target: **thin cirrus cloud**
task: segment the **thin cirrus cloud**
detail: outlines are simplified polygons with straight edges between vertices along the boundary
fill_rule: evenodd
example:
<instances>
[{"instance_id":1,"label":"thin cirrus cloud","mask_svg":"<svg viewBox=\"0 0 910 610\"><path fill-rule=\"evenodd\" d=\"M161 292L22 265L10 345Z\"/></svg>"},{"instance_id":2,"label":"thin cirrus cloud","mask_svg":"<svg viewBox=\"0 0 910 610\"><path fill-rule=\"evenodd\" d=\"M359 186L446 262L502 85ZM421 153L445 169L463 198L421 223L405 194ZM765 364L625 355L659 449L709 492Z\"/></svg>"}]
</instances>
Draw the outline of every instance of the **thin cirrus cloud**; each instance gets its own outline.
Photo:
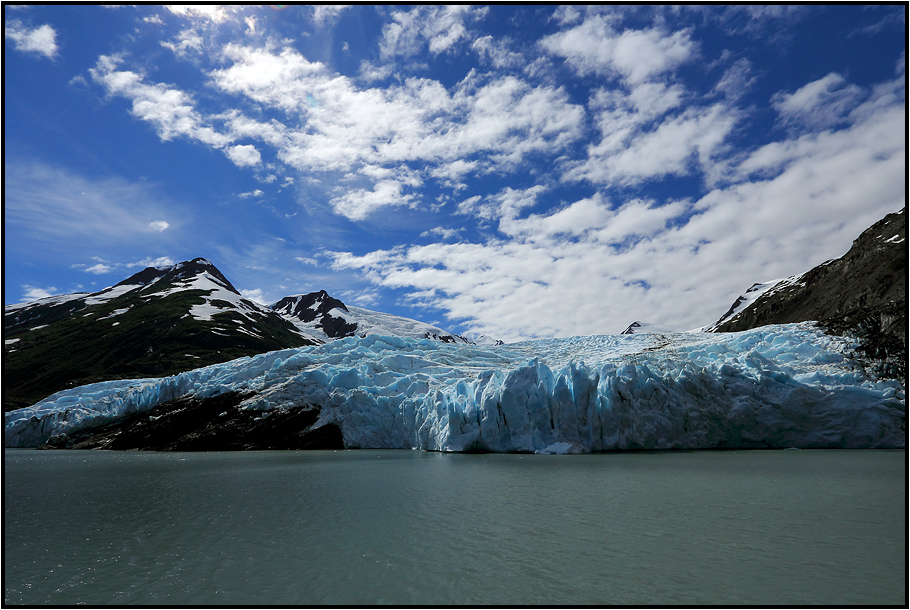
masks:
<instances>
[{"instance_id":1,"label":"thin cirrus cloud","mask_svg":"<svg viewBox=\"0 0 910 610\"><path fill-rule=\"evenodd\" d=\"M94 265L82 264L75 264L71 266L75 269L97 275L105 275L114 272L120 272L132 270L137 268L158 267L163 267L175 264L175 261L171 257L163 256L165 257L147 258L138 261L122 262L118 262L102 259L98 257L92 257L97 261Z\"/></svg>"},{"instance_id":2,"label":"thin cirrus cloud","mask_svg":"<svg viewBox=\"0 0 910 610\"><path fill-rule=\"evenodd\" d=\"M792 93L781 92L772 97L772 105L778 111L781 121L789 125L798 124L804 127L817 128L829 127L846 120L848 114L861 100L863 93L860 87L848 83L844 77L835 73L830 73L822 78L804 85Z\"/></svg>"},{"instance_id":3,"label":"thin cirrus cloud","mask_svg":"<svg viewBox=\"0 0 910 610\"><path fill-rule=\"evenodd\" d=\"M642 29L626 29L619 33L614 30L609 19L601 15L594 15L587 18L578 26L543 38L539 44L549 52L564 58L567 64L581 75L593 74L618 75L626 82L633 85L650 80L694 58L697 53L697 46L684 30L670 34L657 27Z\"/></svg>"},{"instance_id":4,"label":"thin cirrus cloud","mask_svg":"<svg viewBox=\"0 0 910 610\"><path fill-rule=\"evenodd\" d=\"M6 195L4 205L4 217L8 230L15 231L18 237L26 238L31 246L71 243L115 244L142 234L159 233L170 227L170 223L154 218L167 208L149 188L136 183L114 178L102 179L89 179L62 168L42 163L11 161L5 165L4 176Z\"/></svg>"},{"instance_id":5,"label":"thin cirrus cloud","mask_svg":"<svg viewBox=\"0 0 910 610\"><path fill-rule=\"evenodd\" d=\"M312 8L313 12L312 17L313 22L318 26L322 26L336 21L343 12L351 6L348 5L337 4L335 5L313 5Z\"/></svg>"}]
</instances>

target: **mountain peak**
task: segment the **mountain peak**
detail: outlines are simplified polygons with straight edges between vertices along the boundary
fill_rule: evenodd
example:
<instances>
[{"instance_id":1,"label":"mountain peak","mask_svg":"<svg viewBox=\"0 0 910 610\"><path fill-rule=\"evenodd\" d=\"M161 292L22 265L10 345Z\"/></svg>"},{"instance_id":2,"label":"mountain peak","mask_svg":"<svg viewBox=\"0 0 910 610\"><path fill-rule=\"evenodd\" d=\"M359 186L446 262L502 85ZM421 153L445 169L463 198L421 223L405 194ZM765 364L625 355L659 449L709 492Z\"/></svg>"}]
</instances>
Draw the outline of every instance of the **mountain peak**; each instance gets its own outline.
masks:
<instances>
[{"instance_id":1,"label":"mountain peak","mask_svg":"<svg viewBox=\"0 0 910 610\"><path fill-rule=\"evenodd\" d=\"M640 334L659 333L667 333L680 332L677 328L659 324L639 321L634 321L619 334L624 335Z\"/></svg>"},{"instance_id":2,"label":"mountain peak","mask_svg":"<svg viewBox=\"0 0 910 610\"><path fill-rule=\"evenodd\" d=\"M271 306L271 309L306 322L311 322L319 316L327 314L333 309L339 309L346 312L349 310L343 302L331 296L324 290L320 291L289 296L283 298Z\"/></svg>"},{"instance_id":3,"label":"mountain peak","mask_svg":"<svg viewBox=\"0 0 910 610\"><path fill-rule=\"evenodd\" d=\"M295 323L313 324L315 328L321 329L329 339L352 335L357 330L357 324L349 321L346 315L349 311L343 302L330 296L324 289L316 292L285 297L270 306L272 310L284 316Z\"/></svg>"},{"instance_id":4,"label":"mountain peak","mask_svg":"<svg viewBox=\"0 0 910 610\"><path fill-rule=\"evenodd\" d=\"M207 259L198 257L191 260L179 262L172 265L148 267L115 285L116 286L145 286L163 281L163 285L168 285L178 282L184 282L206 273L220 286L236 294L240 294L214 264Z\"/></svg>"},{"instance_id":5,"label":"mountain peak","mask_svg":"<svg viewBox=\"0 0 910 610\"><path fill-rule=\"evenodd\" d=\"M636 329L638 329L642 326L640 322L635 321L619 334L623 334L621 335L634 334Z\"/></svg>"}]
</instances>

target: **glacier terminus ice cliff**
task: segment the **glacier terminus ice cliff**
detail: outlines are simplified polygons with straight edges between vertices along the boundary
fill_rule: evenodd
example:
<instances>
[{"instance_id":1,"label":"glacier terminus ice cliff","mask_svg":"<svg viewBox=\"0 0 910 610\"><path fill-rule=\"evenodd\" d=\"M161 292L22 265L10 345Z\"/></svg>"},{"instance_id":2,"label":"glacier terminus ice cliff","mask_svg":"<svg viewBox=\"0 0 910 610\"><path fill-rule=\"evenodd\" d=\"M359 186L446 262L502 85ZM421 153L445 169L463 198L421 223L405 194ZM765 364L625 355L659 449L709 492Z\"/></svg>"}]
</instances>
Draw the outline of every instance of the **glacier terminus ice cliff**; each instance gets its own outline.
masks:
<instances>
[{"instance_id":1,"label":"glacier terminus ice cliff","mask_svg":"<svg viewBox=\"0 0 910 610\"><path fill-rule=\"evenodd\" d=\"M442 451L573 453L620 450L743 448L903 448L906 442L906 213L904 209L887 215L864 231L843 256L786 279L754 283L717 322L685 333L650 321L635 321L621 334L533 340L506 344L491 338L464 337L416 320L347 306L324 291L288 296L268 308L244 298L211 262L204 258L146 269L103 291L45 298L4 308L5 447L201 450L396 448Z\"/></svg>"},{"instance_id":2,"label":"glacier terminus ice cliff","mask_svg":"<svg viewBox=\"0 0 910 610\"><path fill-rule=\"evenodd\" d=\"M493 346L444 343L428 339L375 335L348 337L320 345L274 351L159 378L102 382L58 392L33 406L5 413L5 447L64 446L80 433L125 420L160 419L162 406L187 397L202 402L232 393L239 397L236 408L252 421L267 422L299 411L313 414L307 431L332 431L343 448L405 448L452 452L468 451L570 453L622 450L741 448L903 448L906 441L906 396L902 382L869 374L853 356L856 345L848 338L825 334L815 323L805 322L767 326L733 333L661 333L594 336L540 340ZM198 425L190 434L196 439L216 434L227 410ZM94 445L101 448L117 437L116 429Z\"/></svg>"}]
</instances>

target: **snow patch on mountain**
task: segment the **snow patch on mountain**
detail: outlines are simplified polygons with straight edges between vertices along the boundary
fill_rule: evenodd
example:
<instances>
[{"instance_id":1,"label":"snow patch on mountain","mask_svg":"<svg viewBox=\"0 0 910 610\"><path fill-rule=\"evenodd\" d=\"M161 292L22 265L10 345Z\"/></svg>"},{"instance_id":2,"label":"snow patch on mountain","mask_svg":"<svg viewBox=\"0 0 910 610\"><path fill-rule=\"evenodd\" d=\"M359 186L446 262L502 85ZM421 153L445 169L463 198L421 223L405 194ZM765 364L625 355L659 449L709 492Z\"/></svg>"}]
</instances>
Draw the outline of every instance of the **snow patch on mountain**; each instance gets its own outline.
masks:
<instances>
[{"instance_id":1,"label":"snow patch on mountain","mask_svg":"<svg viewBox=\"0 0 910 610\"><path fill-rule=\"evenodd\" d=\"M213 315L227 311L235 311L251 321L255 321L254 316L260 318L267 315L267 310L244 298L237 292L228 288L217 278L210 273L206 271L182 280L176 281L167 289L161 292L153 293L146 293L150 297L166 297L172 294L184 291L195 290L205 291L204 303L193 305L188 312L194 319L202 321L211 321Z\"/></svg>"},{"instance_id":2,"label":"snow patch on mountain","mask_svg":"<svg viewBox=\"0 0 910 610\"><path fill-rule=\"evenodd\" d=\"M235 312L253 322L270 314L269 310L243 297L207 259L198 258L191 261L178 263L174 265L149 268L125 281L134 283L120 283L101 296L124 294L132 290L140 289L140 293L144 299L164 298L181 292L197 290L203 292L204 303L192 305L188 313L195 319L201 321L212 321L214 315L230 311ZM169 280L161 290L153 289L165 279ZM260 336L243 329L239 329L248 334Z\"/></svg>"},{"instance_id":3,"label":"snow patch on mountain","mask_svg":"<svg viewBox=\"0 0 910 610\"><path fill-rule=\"evenodd\" d=\"M123 308L117 309L112 312L107 316L101 317L96 320L103 320L107 319L124 314L130 310L130 307Z\"/></svg>"},{"instance_id":4,"label":"snow patch on mountain","mask_svg":"<svg viewBox=\"0 0 910 610\"><path fill-rule=\"evenodd\" d=\"M357 335L362 337L371 334L400 336L419 339L424 338L451 343L471 343L468 339L435 326L405 317L349 306L348 311L350 315L349 320L357 323Z\"/></svg>"},{"instance_id":5,"label":"snow patch on mountain","mask_svg":"<svg viewBox=\"0 0 910 610\"><path fill-rule=\"evenodd\" d=\"M804 274L798 274L786 278L782 278L760 283L755 283L736 299L730 309L714 323L695 330L703 332L713 332L724 323L734 318L756 302L758 298L767 295L772 295L781 290L788 287L802 285L802 278ZM832 261L827 261L826 264Z\"/></svg>"},{"instance_id":6,"label":"snow patch on mountain","mask_svg":"<svg viewBox=\"0 0 910 610\"><path fill-rule=\"evenodd\" d=\"M106 288L96 293L90 294L83 299L86 306L91 306L106 303L118 297L138 289L142 288L142 285L118 284L114 286Z\"/></svg>"},{"instance_id":7,"label":"snow patch on mountain","mask_svg":"<svg viewBox=\"0 0 910 610\"><path fill-rule=\"evenodd\" d=\"M83 293L81 292L62 295L58 295L45 297L32 301L8 305L4 305L4 315L20 310L29 309L45 305L59 305L69 301L82 299L91 295L93 293Z\"/></svg>"}]
</instances>

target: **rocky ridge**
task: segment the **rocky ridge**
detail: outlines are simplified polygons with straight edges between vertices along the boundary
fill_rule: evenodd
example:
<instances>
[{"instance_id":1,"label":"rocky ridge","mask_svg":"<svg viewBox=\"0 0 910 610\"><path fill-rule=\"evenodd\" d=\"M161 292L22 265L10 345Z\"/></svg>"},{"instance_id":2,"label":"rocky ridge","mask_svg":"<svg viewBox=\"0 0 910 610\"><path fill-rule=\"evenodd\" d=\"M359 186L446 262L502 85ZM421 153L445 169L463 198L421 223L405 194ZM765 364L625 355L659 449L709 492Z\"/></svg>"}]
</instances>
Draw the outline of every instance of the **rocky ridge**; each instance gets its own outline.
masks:
<instances>
[{"instance_id":1,"label":"rocky ridge","mask_svg":"<svg viewBox=\"0 0 910 610\"><path fill-rule=\"evenodd\" d=\"M817 321L832 334L856 336L860 341L858 351L872 374L889 378L905 378L907 361L906 341L907 333L907 218L906 209L890 214L864 231L853 243L849 251L840 258L829 260L802 274L781 280L753 285L716 324L707 329L719 332L743 331L771 324ZM748 294L760 291L760 296L753 298Z\"/></svg>"}]
</instances>

